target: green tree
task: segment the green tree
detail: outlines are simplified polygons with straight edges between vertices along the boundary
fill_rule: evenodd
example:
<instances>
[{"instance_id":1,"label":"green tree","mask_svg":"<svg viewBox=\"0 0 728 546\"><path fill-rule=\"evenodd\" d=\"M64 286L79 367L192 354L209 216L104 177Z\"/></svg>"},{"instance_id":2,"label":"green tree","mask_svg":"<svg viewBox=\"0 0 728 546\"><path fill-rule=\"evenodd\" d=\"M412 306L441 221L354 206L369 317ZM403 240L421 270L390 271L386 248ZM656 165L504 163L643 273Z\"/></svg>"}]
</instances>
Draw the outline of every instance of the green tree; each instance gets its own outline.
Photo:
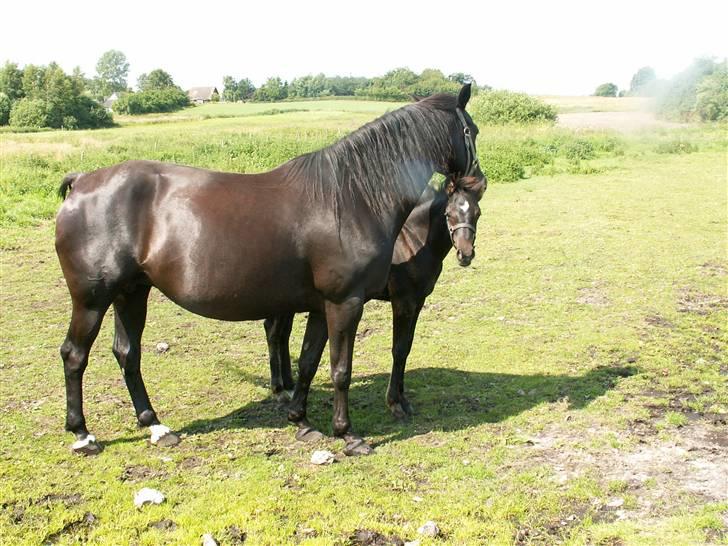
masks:
<instances>
[{"instance_id":1,"label":"green tree","mask_svg":"<svg viewBox=\"0 0 728 546\"><path fill-rule=\"evenodd\" d=\"M19 69L17 64L8 61L0 71L0 92L4 93L9 99L12 102L24 97L23 82L23 71Z\"/></svg>"},{"instance_id":2,"label":"green tree","mask_svg":"<svg viewBox=\"0 0 728 546\"><path fill-rule=\"evenodd\" d=\"M155 89L159 90L167 88L176 87L176 86L170 74L161 69L156 69L147 74L143 74L139 76L137 85L140 91L147 91Z\"/></svg>"},{"instance_id":3,"label":"green tree","mask_svg":"<svg viewBox=\"0 0 728 546\"><path fill-rule=\"evenodd\" d=\"M12 102L8 96L8 95L3 92L0 92L0 126L8 124L9 120L10 111L12 106Z\"/></svg>"},{"instance_id":4,"label":"green tree","mask_svg":"<svg viewBox=\"0 0 728 546\"><path fill-rule=\"evenodd\" d=\"M129 69L129 64L124 53L118 50L109 50L102 54L96 65L96 75L93 86L94 92L99 98L106 98L115 92L121 92L127 90L127 80Z\"/></svg>"},{"instance_id":5,"label":"green tree","mask_svg":"<svg viewBox=\"0 0 728 546\"><path fill-rule=\"evenodd\" d=\"M45 101L41 99L22 98L14 103L10 113L9 120L11 126L16 127L21 127L40 128L48 126L48 119L46 105Z\"/></svg>"},{"instance_id":6,"label":"green tree","mask_svg":"<svg viewBox=\"0 0 728 546\"><path fill-rule=\"evenodd\" d=\"M222 97L223 100L229 102L234 102L250 99L255 91L255 87L249 79L245 78L237 81L231 76L225 76L223 79L223 85L224 87Z\"/></svg>"},{"instance_id":7,"label":"green tree","mask_svg":"<svg viewBox=\"0 0 728 546\"><path fill-rule=\"evenodd\" d=\"M605 83L598 86L594 92L594 96L611 97L617 97L618 88L616 84L610 83Z\"/></svg>"},{"instance_id":8,"label":"green tree","mask_svg":"<svg viewBox=\"0 0 728 546\"><path fill-rule=\"evenodd\" d=\"M711 58L701 58L695 60L687 69L677 75L667 83L665 88L657 100L657 112L662 118L684 121L688 121L696 117L697 93L698 86L702 80L714 72L720 67Z\"/></svg>"},{"instance_id":9,"label":"green tree","mask_svg":"<svg viewBox=\"0 0 728 546\"><path fill-rule=\"evenodd\" d=\"M646 66L639 69L633 76L631 80L629 94L636 96L650 96L654 93L656 80L657 80L655 72L651 67Z\"/></svg>"},{"instance_id":10,"label":"green tree","mask_svg":"<svg viewBox=\"0 0 728 546\"><path fill-rule=\"evenodd\" d=\"M706 121L721 121L728 120L728 72L725 61L715 69L712 74L703 78L697 86L696 99L696 111L701 120Z\"/></svg>"},{"instance_id":11,"label":"green tree","mask_svg":"<svg viewBox=\"0 0 728 546\"><path fill-rule=\"evenodd\" d=\"M288 97L288 85L278 77L269 77L263 85L254 92L253 99L257 101L269 102L282 100Z\"/></svg>"}]
</instances>

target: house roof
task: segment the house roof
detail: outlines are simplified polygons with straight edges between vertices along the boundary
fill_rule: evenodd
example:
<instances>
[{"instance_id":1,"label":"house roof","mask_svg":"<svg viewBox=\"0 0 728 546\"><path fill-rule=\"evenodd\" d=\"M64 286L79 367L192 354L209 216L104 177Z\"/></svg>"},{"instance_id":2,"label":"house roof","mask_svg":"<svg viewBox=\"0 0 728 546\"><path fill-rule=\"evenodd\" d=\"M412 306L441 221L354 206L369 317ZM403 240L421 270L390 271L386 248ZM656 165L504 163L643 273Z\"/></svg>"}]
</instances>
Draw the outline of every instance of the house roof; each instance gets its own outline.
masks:
<instances>
[{"instance_id":1,"label":"house roof","mask_svg":"<svg viewBox=\"0 0 728 546\"><path fill-rule=\"evenodd\" d=\"M188 90L187 93L190 100L211 100L214 93L218 93L216 87L193 87Z\"/></svg>"}]
</instances>

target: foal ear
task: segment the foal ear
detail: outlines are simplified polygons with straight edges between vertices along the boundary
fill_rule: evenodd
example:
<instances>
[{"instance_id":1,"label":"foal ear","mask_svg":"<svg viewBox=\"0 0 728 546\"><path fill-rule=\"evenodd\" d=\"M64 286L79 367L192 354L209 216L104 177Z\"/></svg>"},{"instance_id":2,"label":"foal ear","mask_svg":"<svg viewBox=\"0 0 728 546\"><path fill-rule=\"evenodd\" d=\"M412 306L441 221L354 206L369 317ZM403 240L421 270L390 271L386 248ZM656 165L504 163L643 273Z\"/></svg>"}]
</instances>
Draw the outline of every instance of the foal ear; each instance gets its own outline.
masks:
<instances>
[{"instance_id":1,"label":"foal ear","mask_svg":"<svg viewBox=\"0 0 728 546\"><path fill-rule=\"evenodd\" d=\"M468 84L464 84L459 93L457 100L457 107L464 110L471 96L471 83L466 83Z\"/></svg>"},{"instance_id":2,"label":"foal ear","mask_svg":"<svg viewBox=\"0 0 728 546\"><path fill-rule=\"evenodd\" d=\"M452 177L447 180L445 187L446 195L450 196L456 191L456 187L457 185L455 179Z\"/></svg>"}]
</instances>

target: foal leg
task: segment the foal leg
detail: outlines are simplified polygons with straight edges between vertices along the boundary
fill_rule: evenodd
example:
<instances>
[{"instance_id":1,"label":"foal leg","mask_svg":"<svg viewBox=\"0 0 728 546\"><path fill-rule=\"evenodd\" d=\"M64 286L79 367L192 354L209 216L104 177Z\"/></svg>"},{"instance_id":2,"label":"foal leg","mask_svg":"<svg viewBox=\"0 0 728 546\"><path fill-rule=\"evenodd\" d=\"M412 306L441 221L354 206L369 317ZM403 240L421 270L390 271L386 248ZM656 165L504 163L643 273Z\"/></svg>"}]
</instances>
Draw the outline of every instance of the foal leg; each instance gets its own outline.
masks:
<instances>
[{"instance_id":1,"label":"foal leg","mask_svg":"<svg viewBox=\"0 0 728 546\"><path fill-rule=\"evenodd\" d=\"M294 314L289 314L267 319L264 322L268 347L271 378L270 386L274 395L278 395L280 401L290 401L293 395L294 384L291 371L291 363L289 349L289 340L293 322Z\"/></svg>"},{"instance_id":2,"label":"foal leg","mask_svg":"<svg viewBox=\"0 0 728 546\"><path fill-rule=\"evenodd\" d=\"M351 431L351 424L348 412L348 393L351 381L353 349L356 331L362 314L364 300L360 297L352 297L340 304L326 302L326 315L330 344L331 376L334 387L334 402L333 431L335 436L342 437L346 443L344 451L345 455L364 455L372 453L373 449L362 438Z\"/></svg>"},{"instance_id":3,"label":"foal leg","mask_svg":"<svg viewBox=\"0 0 728 546\"><path fill-rule=\"evenodd\" d=\"M407 359L411 349L418 317L422 307L422 301L402 300L392 299L393 319L393 344L392 349L393 365L386 396L386 402L389 409L395 418L402 420L413 414L413 409L404 394L404 375Z\"/></svg>"},{"instance_id":4,"label":"foal leg","mask_svg":"<svg viewBox=\"0 0 728 546\"><path fill-rule=\"evenodd\" d=\"M298 427L296 438L302 441L314 441L324 437L321 433L311 426L306 417L307 401L311 383L316 373L325 346L328 338L326 320L322 313L313 313L309 314L299 362L299 373L288 415L289 421Z\"/></svg>"},{"instance_id":5,"label":"foal leg","mask_svg":"<svg viewBox=\"0 0 728 546\"><path fill-rule=\"evenodd\" d=\"M60 349L64 367L67 407L65 429L74 433L76 440L72 445L72 451L79 454L88 455L95 455L101 451L101 447L94 436L88 432L83 411L82 381L84 372L87 366L90 349L95 340L108 305L95 308L90 308L74 299L71 320L66 338Z\"/></svg>"},{"instance_id":6,"label":"foal leg","mask_svg":"<svg viewBox=\"0 0 728 546\"><path fill-rule=\"evenodd\" d=\"M115 317L115 335L112 349L121 369L135 409L139 426L150 427L151 433L151 443L162 446L169 446L176 445L180 441L179 437L168 428L160 423L149 399L142 377L140 369L141 351L141 339L146 320L147 302L150 286L137 286L133 291L121 293L114 301Z\"/></svg>"}]
</instances>

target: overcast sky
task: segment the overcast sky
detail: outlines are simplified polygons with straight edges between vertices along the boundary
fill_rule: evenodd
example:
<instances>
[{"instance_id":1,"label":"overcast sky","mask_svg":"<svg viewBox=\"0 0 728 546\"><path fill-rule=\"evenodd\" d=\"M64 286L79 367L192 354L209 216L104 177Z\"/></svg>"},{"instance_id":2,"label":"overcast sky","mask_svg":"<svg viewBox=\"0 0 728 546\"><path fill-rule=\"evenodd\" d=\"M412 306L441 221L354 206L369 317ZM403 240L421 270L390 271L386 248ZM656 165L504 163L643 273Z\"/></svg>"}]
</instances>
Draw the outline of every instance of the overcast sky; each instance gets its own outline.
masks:
<instances>
[{"instance_id":1,"label":"overcast sky","mask_svg":"<svg viewBox=\"0 0 728 546\"><path fill-rule=\"evenodd\" d=\"M587 0L436 2L387 0L347 1L279 0L197 2L123 0L115 2L21 0L4 2L0 14L0 62L46 64L54 60L68 71L79 65L88 77L94 75L96 62L104 51L115 48L124 52L130 64L129 85L135 85L139 74L158 68L166 69L181 87L221 85L223 75L251 78L257 86L273 74L286 79L312 73L375 76L402 65L419 72L426 67L440 68L446 74L458 71L472 74L479 83L537 94L590 95L598 84L610 81L627 88L634 71L645 65L653 66L659 77L673 76L698 56L728 57L728 2L724 0L657 1L615 0L596 2Z\"/></svg>"}]
</instances>

